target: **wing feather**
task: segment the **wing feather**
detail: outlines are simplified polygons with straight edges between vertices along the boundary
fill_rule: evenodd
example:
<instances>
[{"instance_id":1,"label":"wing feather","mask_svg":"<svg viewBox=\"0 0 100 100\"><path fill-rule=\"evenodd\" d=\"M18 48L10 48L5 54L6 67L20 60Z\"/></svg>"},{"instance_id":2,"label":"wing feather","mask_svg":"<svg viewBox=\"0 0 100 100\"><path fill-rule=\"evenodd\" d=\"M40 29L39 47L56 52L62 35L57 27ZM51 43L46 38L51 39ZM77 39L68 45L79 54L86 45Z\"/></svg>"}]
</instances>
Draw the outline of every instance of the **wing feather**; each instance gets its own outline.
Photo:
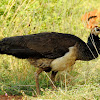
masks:
<instances>
[{"instance_id":1,"label":"wing feather","mask_svg":"<svg viewBox=\"0 0 100 100\"><path fill-rule=\"evenodd\" d=\"M41 33L29 35L19 36L11 37L2 39L0 42L0 52L5 54L9 54L20 58L26 58L30 57L35 58L50 58L52 59L57 58L62 56L67 52L69 51L69 47L71 47L75 45L76 43L81 41L84 42L81 39L73 35L69 34L65 34L52 32L51 33L45 32L47 33Z\"/></svg>"}]
</instances>

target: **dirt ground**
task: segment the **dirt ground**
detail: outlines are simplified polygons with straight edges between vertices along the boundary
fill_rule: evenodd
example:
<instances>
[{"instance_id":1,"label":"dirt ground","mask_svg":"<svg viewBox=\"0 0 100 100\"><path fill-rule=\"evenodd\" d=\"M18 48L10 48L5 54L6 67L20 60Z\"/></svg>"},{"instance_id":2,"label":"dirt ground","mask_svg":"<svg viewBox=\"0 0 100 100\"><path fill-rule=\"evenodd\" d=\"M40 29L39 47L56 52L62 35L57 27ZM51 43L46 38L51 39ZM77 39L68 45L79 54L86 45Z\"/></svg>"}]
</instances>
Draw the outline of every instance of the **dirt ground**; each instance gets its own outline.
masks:
<instances>
[{"instance_id":1,"label":"dirt ground","mask_svg":"<svg viewBox=\"0 0 100 100\"><path fill-rule=\"evenodd\" d=\"M0 95L0 100L22 100L22 96L10 96Z\"/></svg>"}]
</instances>

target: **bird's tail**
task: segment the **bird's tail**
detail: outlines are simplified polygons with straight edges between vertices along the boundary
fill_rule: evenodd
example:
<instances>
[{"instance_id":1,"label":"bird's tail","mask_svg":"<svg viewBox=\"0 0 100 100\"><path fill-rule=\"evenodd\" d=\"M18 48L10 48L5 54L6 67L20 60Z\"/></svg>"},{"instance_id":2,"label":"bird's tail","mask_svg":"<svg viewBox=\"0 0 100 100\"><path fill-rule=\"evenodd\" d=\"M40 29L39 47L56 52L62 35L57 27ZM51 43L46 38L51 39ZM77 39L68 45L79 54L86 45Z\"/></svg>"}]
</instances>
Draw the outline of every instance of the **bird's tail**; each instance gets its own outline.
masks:
<instances>
[{"instance_id":1,"label":"bird's tail","mask_svg":"<svg viewBox=\"0 0 100 100\"><path fill-rule=\"evenodd\" d=\"M10 37L11 38L5 38L0 41L0 54L3 54L12 55L16 57L24 59L27 58L32 57L30 56L34 55L34 52L25 46L23 44L25 43L21 41L20 43L20 40L22 39L17 40L19 39L15 40L14 38Z\"/></svg>"}]
</instances>

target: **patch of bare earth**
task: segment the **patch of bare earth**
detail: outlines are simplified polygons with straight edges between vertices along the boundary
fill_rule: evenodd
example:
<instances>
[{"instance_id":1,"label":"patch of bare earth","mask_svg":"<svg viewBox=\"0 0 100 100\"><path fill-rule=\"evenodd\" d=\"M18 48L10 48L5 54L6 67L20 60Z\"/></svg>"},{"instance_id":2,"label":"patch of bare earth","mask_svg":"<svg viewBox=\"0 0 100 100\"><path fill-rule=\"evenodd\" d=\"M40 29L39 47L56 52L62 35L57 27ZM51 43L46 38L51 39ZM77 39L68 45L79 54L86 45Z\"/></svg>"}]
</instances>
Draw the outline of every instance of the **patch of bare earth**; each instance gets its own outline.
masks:
<instances>
[{"instance_id":1,"label":"patch of bare earth","mask_svg":"<svg viewBox=\"0 0 100 100\"><path fill-rule=\"evenodd\" d=\"M11 99L16 100L22 100L22 96L10 96L0 95L0 100L13 100Z\"/></svg>"}]
</instances>

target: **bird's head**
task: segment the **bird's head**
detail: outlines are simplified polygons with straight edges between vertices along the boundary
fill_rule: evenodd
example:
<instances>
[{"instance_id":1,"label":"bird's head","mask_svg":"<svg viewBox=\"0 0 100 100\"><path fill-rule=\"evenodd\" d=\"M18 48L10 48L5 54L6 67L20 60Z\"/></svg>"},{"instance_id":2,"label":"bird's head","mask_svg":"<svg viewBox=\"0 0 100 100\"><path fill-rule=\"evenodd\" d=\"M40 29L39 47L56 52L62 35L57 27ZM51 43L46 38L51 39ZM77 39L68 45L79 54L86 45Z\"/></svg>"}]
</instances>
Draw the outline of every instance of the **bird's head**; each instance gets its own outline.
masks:
<instances>
[{"instance_id":1,"label":"bird's head","mask_svg":"<svg viewBox=\"0 0 100 100\"><path fill-rule=\"evenodd\" d=\"M91 34L94 34L96 36L100 34L100 27L96 26L91 29Z\"/></svg>"}]
</instances>

